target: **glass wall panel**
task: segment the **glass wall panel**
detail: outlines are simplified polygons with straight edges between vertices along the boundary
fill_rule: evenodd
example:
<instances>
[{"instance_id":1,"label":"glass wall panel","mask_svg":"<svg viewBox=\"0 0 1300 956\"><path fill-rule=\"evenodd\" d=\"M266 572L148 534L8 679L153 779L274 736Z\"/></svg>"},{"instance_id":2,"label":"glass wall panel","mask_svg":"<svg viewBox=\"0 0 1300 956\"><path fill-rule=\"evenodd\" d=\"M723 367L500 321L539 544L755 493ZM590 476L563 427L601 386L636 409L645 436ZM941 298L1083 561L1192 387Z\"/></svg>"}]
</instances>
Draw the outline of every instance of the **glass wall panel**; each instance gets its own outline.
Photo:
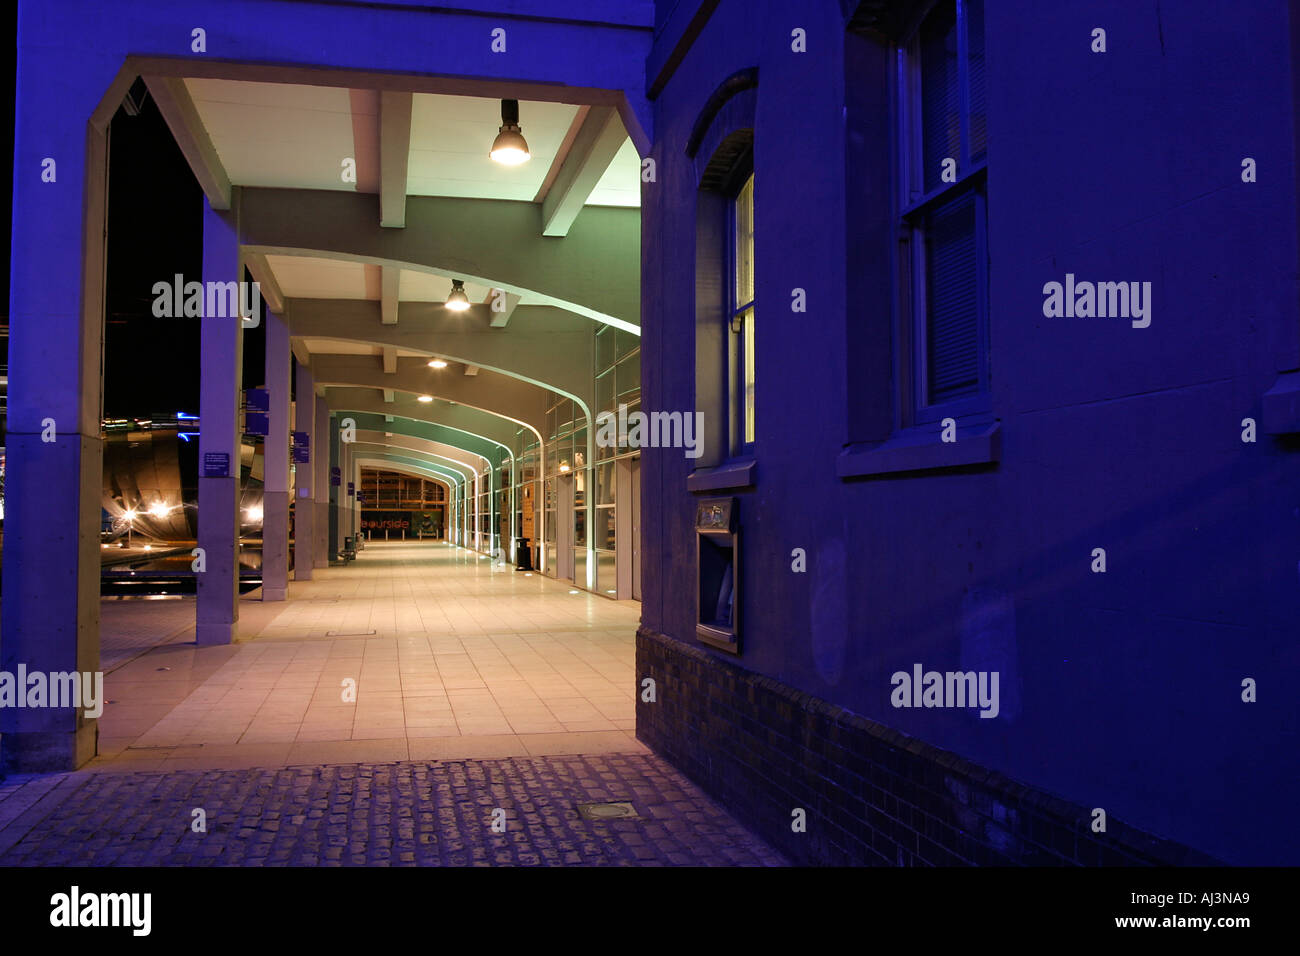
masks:
<instances>
[{"instance_id":1,"label":"glass wall panel","mask_svg":"<svg viewBox=\"0 0 1300 956\"><path fill-rule=\"evenodd\" d=\"M597 578L595 586L597 591L611 597L617 594L617 574L615 553L611 551L601 551L596 554L597 562Z\"/></svg>"}]
</instances>

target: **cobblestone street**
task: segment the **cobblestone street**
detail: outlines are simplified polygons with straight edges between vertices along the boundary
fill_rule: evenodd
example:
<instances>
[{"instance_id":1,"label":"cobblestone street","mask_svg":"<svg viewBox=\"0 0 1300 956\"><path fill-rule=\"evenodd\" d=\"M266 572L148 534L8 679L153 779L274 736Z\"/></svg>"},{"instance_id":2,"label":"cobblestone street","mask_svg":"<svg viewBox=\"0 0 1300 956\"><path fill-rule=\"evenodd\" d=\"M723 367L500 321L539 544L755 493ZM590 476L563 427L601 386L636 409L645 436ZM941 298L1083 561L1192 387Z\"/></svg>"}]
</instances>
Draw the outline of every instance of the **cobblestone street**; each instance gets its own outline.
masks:
<instances>
[{"instance_id":1,"label":"cobblestone street","mask_svg":"<svg viewBox=\"0 0 1300 956\"><path fill-rule=\"evenodd\" d=\"M225 865L783 865L786 860L743 827L670 766L653 755L613 754L437 762L411 762L202 771L79 773L11 779L0 785L0 866L112 865L218 866ZM599 802L630 802L635 819L585 820L578 805ZM195 832L196 809L206 816L206 832Z\"/></svg>"}]
</instances>

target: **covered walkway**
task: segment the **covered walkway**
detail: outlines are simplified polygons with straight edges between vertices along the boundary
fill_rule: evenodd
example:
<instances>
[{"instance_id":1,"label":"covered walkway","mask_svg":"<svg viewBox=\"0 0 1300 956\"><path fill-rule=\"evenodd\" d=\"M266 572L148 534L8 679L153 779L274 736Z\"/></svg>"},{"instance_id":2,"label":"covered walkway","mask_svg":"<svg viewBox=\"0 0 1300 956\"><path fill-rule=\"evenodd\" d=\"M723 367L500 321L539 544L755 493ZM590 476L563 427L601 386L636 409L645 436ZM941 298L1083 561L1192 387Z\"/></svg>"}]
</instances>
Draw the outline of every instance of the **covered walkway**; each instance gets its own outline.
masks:
<instances>
[{"instance_id":1,"label":"covered walkway","mask_svg":"<svg viewBox=\"0 0 1300 956\"><path fill-rule=\"evenodd\" d=\"M370 761L494 758L562 754L645 753L634 737L634 639L640 605L612 601L537 574L522 573L445 542L372 542L349 566L319 569L311 581L290 583L288 601L263 604L254 593L241 601L240 641L229 645L197 646L190 629L106 675L106 707L100 722L99 754L90 769L153 770L250 767Z\"/></svg>"}]
</instances>

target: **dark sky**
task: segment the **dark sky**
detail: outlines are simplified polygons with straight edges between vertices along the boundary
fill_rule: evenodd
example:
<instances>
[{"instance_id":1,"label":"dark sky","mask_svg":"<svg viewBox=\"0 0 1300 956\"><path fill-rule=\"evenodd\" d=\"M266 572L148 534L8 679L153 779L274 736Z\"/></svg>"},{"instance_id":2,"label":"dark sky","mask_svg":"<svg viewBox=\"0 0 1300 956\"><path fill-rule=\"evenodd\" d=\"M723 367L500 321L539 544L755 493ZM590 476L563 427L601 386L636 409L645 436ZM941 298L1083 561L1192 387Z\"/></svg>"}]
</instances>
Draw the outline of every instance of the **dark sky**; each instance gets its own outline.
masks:
<instances>
[{"instance_id":1,"label":"dark sky","mask_svg":"<svg viewBox=\"0 0 1300 956\"><path fill-rule=\"evenodd\" d=\"M120 108L111 124L105 354L105 417L148 417L153 411L199 413L199 319L153 317L154 284L161 281L172 284L177 273L187 282L201 280L203 194L151 97L144 94L144 83L136 83L132 95L144 104L136 117ZM244 331L244 388L261 386L264 378L264 324Z\"/></svg>"},{"instance_id":2,"label":"dark sky","mask_svg":"<svg viewBox=\"0 0 1300 956\"><path fill-rule=\"evenodd\" d=\"M152 312L154 283L182 274L186 281L202 278L202 193L152 99L147 96L138 117L119 109L110 126L109 210L105 344L105 417L147 417L154 411L198 413L199 398L199 320L192 318L154 318ZM135 86L137 97L144 84Z\"/></svg>"},{"instance_id":3,"label":"dark sky","mask_svg":"<svg viewBox=\"0 0 1300 956\"><path fill-rule=\"evenodd\" d=\"M110 127L109 211L105 343L105 417L147 417L155 411L199 413L200 321L195 318L154 318L154 284L161 281L172 284L177 273L185 282L202 280L202 239L203 193L143 82L136 82L131 95L143 105L136 117L119 108ZM261 386L264 379L264 323L244 331L244 388Z\"/></svg>"},{"instance_id":4,"label":"dark sky","mask_svg":"<svg viewBox=\"0 0 1300 956\"><path fill-rule=\"evenodd\" d=\"M203 195L151 97L145 96L139 116L132 116L120 108L110 126L109 212L105 320L105 417L149 417L154 411L199 413L199 319L153 317L154 284L180 273L186 281L201 280ZM262 385L263 327L245 331L245 387ZM2 148L11 163L13 154L13 60L6 70L8 91ZM2 261L7 325L11 233L5 228ZM10 190L3 191L4 222L11 223L12 199ZM9 10L10 47L13 51L14 11ZM132 92L139 101L144 84L137 83Z\"/></svg>"}]
</instances>

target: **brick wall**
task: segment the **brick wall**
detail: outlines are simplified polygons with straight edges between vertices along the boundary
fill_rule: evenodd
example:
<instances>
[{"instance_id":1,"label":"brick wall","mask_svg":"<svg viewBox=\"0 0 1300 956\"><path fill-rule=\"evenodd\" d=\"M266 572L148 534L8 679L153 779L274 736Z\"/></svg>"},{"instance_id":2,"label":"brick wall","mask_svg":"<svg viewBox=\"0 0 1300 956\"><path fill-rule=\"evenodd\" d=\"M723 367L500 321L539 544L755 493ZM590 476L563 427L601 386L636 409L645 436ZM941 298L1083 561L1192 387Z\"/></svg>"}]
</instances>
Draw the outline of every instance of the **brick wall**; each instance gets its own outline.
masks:
<instances>
[{"instance_id":1,"label":"brick wall","mask_svg":"<svg viewBox=\"0 0 1300 956\"><path fill-rule=\"evenodd\" d=\"M637 634L637 680L655 679L656 702L637 701L637 736L797 863L823 865L1041 865L1053 866L1222 865L1198 851L1152 836L1109 817L1105 834L1091 832L1092 811L1023 785L938 748L742 668L733 662L642 627ZM792 831L793 809L806 810L806 833Z\"/></svg>"}]
</instances>

